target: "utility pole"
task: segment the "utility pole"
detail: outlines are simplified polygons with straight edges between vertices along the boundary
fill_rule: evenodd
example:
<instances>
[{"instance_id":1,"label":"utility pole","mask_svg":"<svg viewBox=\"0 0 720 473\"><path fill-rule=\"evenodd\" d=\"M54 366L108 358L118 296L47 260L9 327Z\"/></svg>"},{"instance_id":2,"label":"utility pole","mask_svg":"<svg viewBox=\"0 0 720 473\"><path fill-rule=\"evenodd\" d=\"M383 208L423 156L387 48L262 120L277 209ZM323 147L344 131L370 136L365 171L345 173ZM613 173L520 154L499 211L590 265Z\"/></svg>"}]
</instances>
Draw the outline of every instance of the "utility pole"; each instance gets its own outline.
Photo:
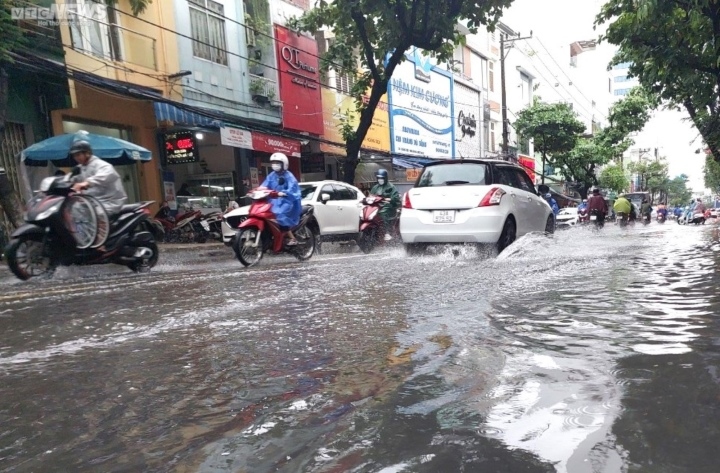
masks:
<instances>
[{"instance_id":1,"label":"utility pole","mask_svg":"<svg viewBox=\"0 0 720 473\"><path fill-rule=\"evenodd\" d=\"M506 82L506 72L505 65L506 53L505 44L532 38L532 30L529 36L525 37L520 37L520 33L513 34L516 36L508 39L507 33L501 31L500 39L501 83L502 120L502 145L503 157L507 160L509 145L509 122L507 116ZM544 176L544 168L543 170L543 178Z\"/></svg>"}]
</instances>

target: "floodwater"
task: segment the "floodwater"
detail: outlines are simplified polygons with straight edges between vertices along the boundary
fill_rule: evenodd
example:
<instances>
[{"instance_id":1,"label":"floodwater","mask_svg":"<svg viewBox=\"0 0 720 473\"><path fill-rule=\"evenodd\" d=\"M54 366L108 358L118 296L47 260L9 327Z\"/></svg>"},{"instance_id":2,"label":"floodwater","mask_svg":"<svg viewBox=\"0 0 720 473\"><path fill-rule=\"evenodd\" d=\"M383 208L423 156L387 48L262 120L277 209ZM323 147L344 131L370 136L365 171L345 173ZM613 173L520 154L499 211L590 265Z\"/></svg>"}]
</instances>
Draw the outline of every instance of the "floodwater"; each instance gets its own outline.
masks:
<instances>
[{"instance_id":1,"label":"floodwater","mask_svg":"<svg viewBox=\"0 0 720 473\"><path fill-rule=\"evenodd\" d=\"M716 472L720 463L720 329L717 291L720 239L716 226L683 227L671 223L624 229L610 225L600 232L579 229L523 238L496 259L465 248L457 255L445 249L415 259L396 250L367 255L346 252L320 256L305 264L269 257L257 268L245 270L224 251L204 255L172 254L150 275L136 276L117 268L63 270L49 283L18 283L2 272L0 309L0 472L457 472Z\"/></svg>"}]
</instances>

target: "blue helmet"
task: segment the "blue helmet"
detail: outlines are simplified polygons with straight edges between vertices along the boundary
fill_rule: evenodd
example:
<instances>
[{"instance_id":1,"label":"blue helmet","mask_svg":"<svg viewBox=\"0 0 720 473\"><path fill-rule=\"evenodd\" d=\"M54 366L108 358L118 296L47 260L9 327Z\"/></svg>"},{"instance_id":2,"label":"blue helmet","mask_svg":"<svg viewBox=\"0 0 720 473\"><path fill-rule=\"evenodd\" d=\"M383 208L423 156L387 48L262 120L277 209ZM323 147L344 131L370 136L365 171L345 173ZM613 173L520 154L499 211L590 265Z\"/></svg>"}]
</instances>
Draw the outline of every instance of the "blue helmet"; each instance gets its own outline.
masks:
<instances>
[{"instance_id":1,"label":"blue helmet","mask_svg":"<svg viewBox=\"0 0 720 473\"><path fill-rule=\"evenodd\" d=\"M545 198L552 198L552 197L551 193L546 193L545 196Z\"/></svg>"},{"instance_id":2,"label":"blue helmet","mask_svg":"<svg viewBox=\"0 0 720 473\"><path fill-rule=\"evenodd\" d=\"M385 179L387 182L388 178L388 173L384 168L383 170L382 168L378 170L375 177L378 179Z\"/></svg>"}]
</instances>

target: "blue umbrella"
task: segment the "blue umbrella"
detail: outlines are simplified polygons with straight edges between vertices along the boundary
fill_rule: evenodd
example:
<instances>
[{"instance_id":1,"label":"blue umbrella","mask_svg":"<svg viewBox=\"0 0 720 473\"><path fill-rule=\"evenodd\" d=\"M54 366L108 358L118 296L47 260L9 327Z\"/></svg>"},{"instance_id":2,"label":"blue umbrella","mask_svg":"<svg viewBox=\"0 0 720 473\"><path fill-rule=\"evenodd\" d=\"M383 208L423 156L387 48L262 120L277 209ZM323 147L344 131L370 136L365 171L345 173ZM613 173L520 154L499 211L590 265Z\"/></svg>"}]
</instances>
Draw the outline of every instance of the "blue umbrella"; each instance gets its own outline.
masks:
<instances>
[{"instance_id":1,"label":"blue umbrella","mask_svg":"<svg viewBox=\"0 0 720 473\"><path fill-rule=\"evenodd\" d=\"M89 142L95 156L108 161L115 165L130 164L139 161L149 161L153 158L149 150L124 140L112 137L80 131L80 132L55 136L34 144L23 151L20 159L30 165L44 165L46 161L53 161L59 166L58 160L70 163L68 153L74 141L83 140Z\"/></svg>"}]
</instances>

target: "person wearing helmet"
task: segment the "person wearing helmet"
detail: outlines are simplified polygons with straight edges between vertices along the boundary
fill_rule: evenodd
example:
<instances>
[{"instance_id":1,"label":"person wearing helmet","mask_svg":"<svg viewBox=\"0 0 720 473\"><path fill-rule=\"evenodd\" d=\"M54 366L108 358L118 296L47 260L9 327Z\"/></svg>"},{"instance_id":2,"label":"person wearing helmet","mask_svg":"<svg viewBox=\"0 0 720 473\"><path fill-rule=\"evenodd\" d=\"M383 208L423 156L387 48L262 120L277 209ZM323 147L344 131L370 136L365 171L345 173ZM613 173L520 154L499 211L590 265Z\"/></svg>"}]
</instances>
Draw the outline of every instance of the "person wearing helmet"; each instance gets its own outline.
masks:
<instances>
[{"instance_id":1,"label":"person wearing helmet","mask_svg":"<svg viewBox=\"0 0 720 473\"><path fill-rule=\"evenodd\" d=\"M583 199L582 203L578 206L578 212L581 212L587 209L588 209L588 199Z\"/></svg>"},{"instance_id":2,"label":"person wearing helmet","mask_svg":"<svg viewBox=\"0 0 720 473\"><path fill-rule=\"evenodd\" d=\"M593 188L592 195L588 201L587 207L589 215L596 215L598 225L601 226L604 224L605 219L608 212L608 207L604 197L600 194L600 190L597 188Z\"/></svg>"},{"instance_id":3,"label":"person wearing helmet","mask_svg":"<svg viewBox=\"0 0 720 473\"><path fill-rule=\"evenodd\" d=\"M301 193L297 179L294 176L289 170L289 161L286 155L278 152L271 155L270 159L270 163L273 170L264 181L261 186L278 192L278 198L272 199L272 210L276 217L278 224L287 237L287 245L291 246L297 245L297 241L291 230L294 227L299 223L302 209L301 200Z\"/></svg>"},{"instance_id":4,"label":"person wearing helmet","mask_svg":"<svg viewBox=\"0 0 720 473\"><path fill-rule=\"evenodd\" d=\"M127 202L127 195L123 187L121 177L111 164L93 155L92 147L89 142L81 140L73 143L68 154L79 164L81 171L80 175L76 178L77 182L72 187L75 192L82 192L97 199L104 207L109 216L116 215Z\"/></svg>"},{"instance_id":5,"label":"person wearing helmet","mask_svg":"<svg viewBox=\"0 0 720 473\"><path fill-rule=\"evenodd\" d=\"M384 239L389 242L392 238L388 230L392 227L392 223L397 217L397 210L400 205L400 194L394 185L389 182L387 170L380 168L375 175L377 182L371 189L370 194L380 196L390 200L380 209L379 214L383 220L385 228L385 234Z\"/></svg>"},{"instance_id":6,"label":"person wearing helmet","mask_svg":"<svg viewBox=\"0 0 720 473\"><path fill-rule=\"evenodd\" d=\"M544 197L546 201L551 208L555 217L558 215L560 210L557 201L552 197L551 193L546 193Z\"/></svg>"}]
</instances>

